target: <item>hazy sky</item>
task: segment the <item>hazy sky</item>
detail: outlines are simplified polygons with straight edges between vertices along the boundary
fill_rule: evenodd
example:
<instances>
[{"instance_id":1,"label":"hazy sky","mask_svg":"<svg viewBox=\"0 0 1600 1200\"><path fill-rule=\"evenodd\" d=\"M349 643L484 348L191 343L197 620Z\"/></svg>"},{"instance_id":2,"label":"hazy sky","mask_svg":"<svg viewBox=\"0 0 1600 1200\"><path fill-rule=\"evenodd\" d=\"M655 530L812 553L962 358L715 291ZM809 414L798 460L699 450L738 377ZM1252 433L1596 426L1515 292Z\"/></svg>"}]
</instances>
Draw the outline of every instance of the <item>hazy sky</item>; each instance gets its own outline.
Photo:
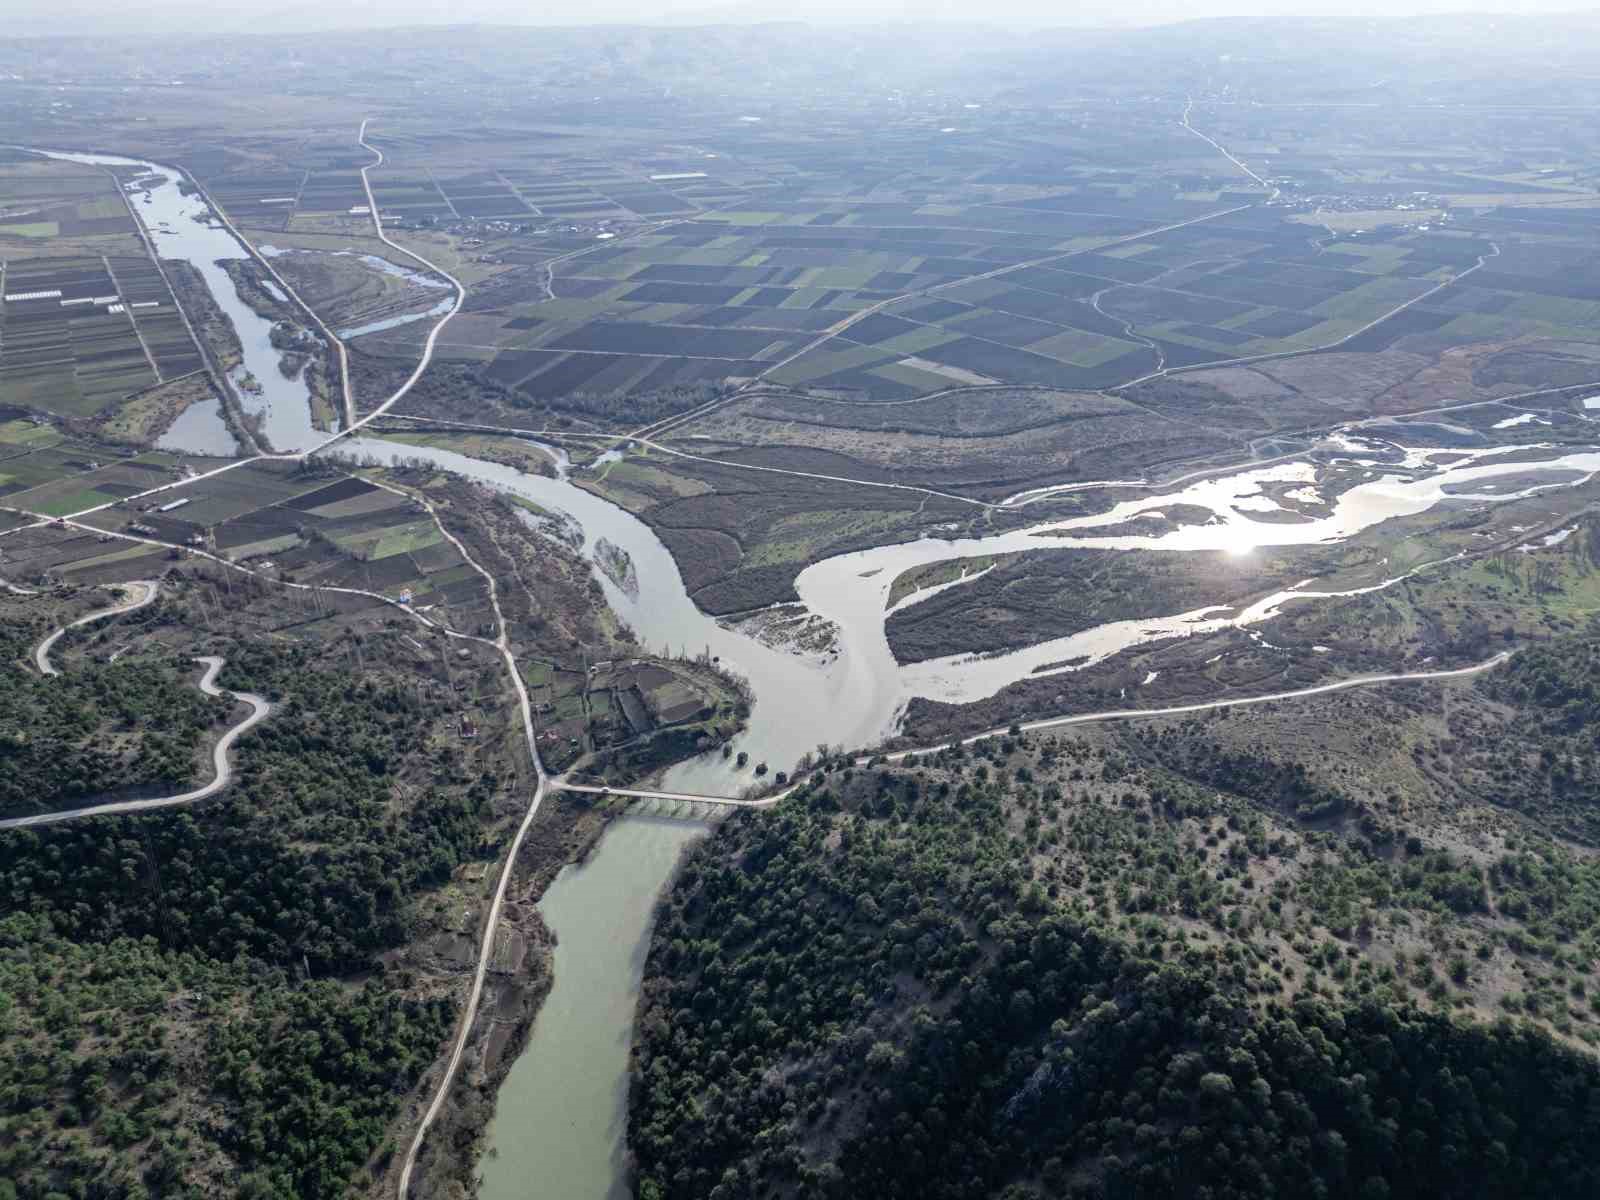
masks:
<instances>
[{"instance_id":1,"label":"hazy sky","mask_svg":"<svg viewBox=\"0 0 1600 1200\"><path fill-rule=\"evenodd\" d=\"M1060 0L332 0L234 0L222 5L191 0L148 0L134 7L123 0L7 0L3 35L15 33L78 33L187 30L293 29L485 22L574 25L604 22L672 23L765 20L807 20L831 23L896 21L965 20L1020 27L1138 25L1220 16L1294 15L1383 17L1460 12L1564 12L1595 8L1596 0L1577 4L1566 0L1080 0L1063 4Z\"/></svg>"}]
</instances>

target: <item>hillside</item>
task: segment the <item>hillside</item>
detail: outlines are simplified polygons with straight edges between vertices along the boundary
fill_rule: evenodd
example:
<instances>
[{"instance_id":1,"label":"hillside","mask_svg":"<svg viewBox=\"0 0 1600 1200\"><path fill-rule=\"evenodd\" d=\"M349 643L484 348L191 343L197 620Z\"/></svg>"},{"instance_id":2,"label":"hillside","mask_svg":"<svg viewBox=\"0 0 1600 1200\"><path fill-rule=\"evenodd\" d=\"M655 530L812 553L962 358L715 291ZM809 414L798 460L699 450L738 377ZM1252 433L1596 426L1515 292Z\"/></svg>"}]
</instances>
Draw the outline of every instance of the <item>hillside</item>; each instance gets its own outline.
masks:
<instances>
[{"instance_id":1,"label":"hillside","mask_svg":"<svg viewBox=\"0 0 1600 1200\"><path fill-rule=\"evenodd\" d=\"M1542 821L1571 825L1582 800L1523 802L1538 786L1486 800L1465 790L1438 808L1376 748L1345 776L1326 748L1378 717L1409 750L1438 706L1399 699L1306 702L1292 713L1323 745L1256 746L1248 718L998 738L864 771L835 761L771 817L731 820L684 868L658 923L641 1004L630 1122L641 1196L1587 1196L1600 1184L1588 1151L1600 1096L1593 909L1600 881L1587 848L1550 837ZM1562 739L1593 740L1584 669L1600 635L1588 633L1552 645L1449 701L1497 716L1524 737L1501 745L1566 770ZM1369 786L1387 768L1393 795Z\"/></svg>"}]
</instances>

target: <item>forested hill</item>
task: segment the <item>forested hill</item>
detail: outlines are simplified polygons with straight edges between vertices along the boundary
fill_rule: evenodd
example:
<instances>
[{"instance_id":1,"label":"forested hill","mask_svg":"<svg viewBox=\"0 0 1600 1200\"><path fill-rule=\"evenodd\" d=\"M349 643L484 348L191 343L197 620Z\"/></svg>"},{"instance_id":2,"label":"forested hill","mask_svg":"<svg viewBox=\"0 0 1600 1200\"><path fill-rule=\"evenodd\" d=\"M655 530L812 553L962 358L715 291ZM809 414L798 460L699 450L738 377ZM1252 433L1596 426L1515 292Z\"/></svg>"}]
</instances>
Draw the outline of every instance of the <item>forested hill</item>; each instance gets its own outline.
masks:
<instances>
[{"instance_id":1,"label":"forested hill","mask_svg":"<svg viewBox=\"0 0 1600 1200\"><path fill-rule=\"evenodd\" d=\"M832 771L769 816L732 819L689 860L662 911L642 999L629 1125L642 1198L1071 1196L1076 1197L1591 1197L1600 1194L1600 1065L1526 1020L1467 1018L1505 949L1469 896L1457 913L1445 875L1482 881L1472 864L1420 846L1341 850L1250 803L1103 749L996 738L972 751L948 750L898 769ZM1350 886L1389 889L1375 929L1336 918ZM1480 943L1491 948L1436 976L1430 945L1399 940L1426 926L1446 951ZM1496 872L1476 897L1493 904L1507 881ZM1574 962L1589 948L1554 951Z\"/></svg>"},{"instance_id":2,"label":"forested hill","mask_svg":"<svg viewBox=\"0 0 1600 1200\"><path fill-rule=\"evenodd\" d=\"M237 745L238 783L200 807L0 832L0 1200L233 1196L290 1200L342 1197L369 1186L389 1164L391 1127L405 1096L433 1061L458 1009L447 982L386 969L381 957L415 936L424 900L450 881L455 865L488 852L482 818L496 784L492 774L468 773L437 732L451 712L380 670L359 677L292 645L234 646L223 685L260 691L276 703L272 717ZM126 662L108 670L74 662L62 676L41 682L6 673L0 700L32 687L52 711L111 712L120 697L146 706L164 694L132 695L135 681L177 675L163 666ZM8 759L20 795L57 786L48 753Z\"/></svg>"}]
</instances>

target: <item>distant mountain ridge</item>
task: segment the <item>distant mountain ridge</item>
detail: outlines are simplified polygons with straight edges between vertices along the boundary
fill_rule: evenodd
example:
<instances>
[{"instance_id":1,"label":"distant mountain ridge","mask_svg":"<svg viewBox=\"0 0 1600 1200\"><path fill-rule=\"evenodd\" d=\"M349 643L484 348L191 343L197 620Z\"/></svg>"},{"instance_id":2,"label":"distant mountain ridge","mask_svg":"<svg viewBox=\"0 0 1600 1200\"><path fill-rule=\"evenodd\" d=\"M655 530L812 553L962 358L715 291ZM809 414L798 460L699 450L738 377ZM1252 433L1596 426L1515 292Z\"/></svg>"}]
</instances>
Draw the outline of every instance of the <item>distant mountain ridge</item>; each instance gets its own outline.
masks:
<instances>
[{"instance_id":1,"label":"distant mountain ridge","mask_svg":"<svg viewBox=\"0 0 1600 1200\"><path fill-rule=\"evenodd\" d=\"M1203 12L1183 0L1154 0L1061 7L1038 0L995 0L980 5L968 0L803 0L740 0L716 5L686 0L598 0L566 8L548 5L528 6L508 0L468 0L446 3L436 0L348 0L338 5L267 0L258 8L165 2L130 8L110 5L104 0L16 0L1 37L263 34L393 29L410 26L452 26L491 24L549 28L600 25L684 26L795 24L856 27L902 23L916 26L978 24L997 29L1130 29L1191 23L1199 19L1242 20L1300 20L1299 16L1272 12L1273 0L1221 0L1222 11ZM1333 20L1494 15L1504 0L1481 4L1460 0L1410 0L1402 11L1381 0L1358 0ZM1529 0L1498 16L1520 22L1534 16L1585 15L1559 0ZM1308 14L1307 21L1330 19Z\"/></svg>"}]
</instances>

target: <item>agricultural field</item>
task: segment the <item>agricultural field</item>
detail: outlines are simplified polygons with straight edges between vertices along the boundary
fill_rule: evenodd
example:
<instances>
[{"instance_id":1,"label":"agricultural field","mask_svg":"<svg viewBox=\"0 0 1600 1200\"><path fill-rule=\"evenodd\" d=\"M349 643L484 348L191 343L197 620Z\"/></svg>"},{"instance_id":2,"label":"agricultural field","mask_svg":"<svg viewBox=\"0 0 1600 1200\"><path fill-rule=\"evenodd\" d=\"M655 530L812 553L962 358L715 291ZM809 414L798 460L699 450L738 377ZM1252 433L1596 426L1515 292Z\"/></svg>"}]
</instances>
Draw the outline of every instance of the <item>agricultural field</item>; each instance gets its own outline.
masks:
<instances>
[{"instance_id":1,"label":"agricultural field","mask_svg":"<svg viewBox=\"0 0 1600 1200\"><path fill-rule=\"evenodd\" d=\"M193 503L164 514L158 509L132 517L132 522L155 528L163 541L186 543L197 537L205 548L232 561L248 563L286 581L360 590L407 602L447 624L475 629L486 608L483 580L441 534L432 518L408 497L357 478L261 462L220 477L215 484L186 489Z\"/></svg>"},{"instance_id":2,"label":"agricultural field","mask_svg":"<svg viewBox=\"0 0 1600 1200\"><path fill-rule=\"evenodd\" d=\"M113 278L114 268L109 259L60 259L10 261L4 273L5 296L0 311L0 396L8 403L66 416L90 417L129 394L161 381L141 339L136 319ZM122 260L126 269L140 260Z\"/></svg>"},{"instance_id":3,"label":"agricultural field","mask_svg":"<svg viewBox=\"0 0 1600 1200\"><path fill-rule=\"evenodd\" d=\"M719 150L648 156L627 137L491 140L464 149L396 133L374 182L400 237L482 272L438 350L466 387L407 399L403 411L500 422L631 430L710 403L707 415L672 431L681 448L852 478L901 481L994 497L1038 481L1159 474L1209 458L1244 456L1255 438L1371 416L1581 384L1598 377L1582 332L1597 310L1560 280L1587 270L1583 230L1600 198L1577 174L1543 174L1540 182L1495 177L1477 143L1458 145L1426 169L1369 154L1359 169L1307 174L1308 146L1261 190L1152 113L1127 112L1101 123L1074 120L1060 145L1119 155L1113 166L1082 167L1073 155L1047 171L1011 142L982 143L985 114L969 114L936 158L915 159L938 129L899 127L867 133L860 153L823 155L793 130L752 123L705 130ZM942 429L917 404L952 396L1013 411L1021 397L1044 412L1092 396L1101 412L995 436ZM374 365L415 355L424 322L371 333L359 345ZM621 203L640 179L677 198L672 209ZM1316 184L1383 216L1367 225L1342 219ZM475 193L495 214L449 211L451 198ZM1113 137L1130 139L1144 157L1108 147ZM1203 115L1225 128L1231 114L1210 108Z\"/></svg>"},{"instance_id":4,"label":"agricultural field","mask_svg":"<svg viewBox=\"0 0 1600 1200\"><path fill-rule=\"evenodd\" d=\"M19 155L0 159L0 403L78 420L113 416L119 401L202 370L204 365L162 270L150 259L113 177L95 168Z\"/></svg>"},{"instance_id":5,"label":"agricultural field","mask_svg":"<svg viewBox=\"0 0 1600 1200\"><path fill-rule=\"evenodd\" d=\"M1112 393L1065 393L1050 389L989 388L890 404L856 403L794 391L757 391L682 424L672 432L676 448L724 461L815 472L846 479L907 484L993 501L1037 483L1117 477L1127 472L1153 474L1179 464L1244 448L1234 430L1213 428L1204 418L1166 417Z\"/></svg>"},{"instance_id":6,"label":"agricultural field","mask_svg":"<svg viewBox=\"0 0 1600 1200\"><path fill-rule=\"evenodd\" d=\"M965 384L1001 381L1087 388L1128 379L1154 362L1147 346L1124 339L1122 327L1062 298L1070 282L1030 275L1033 282L1059 291L1025 294L987 278L1001 272L1006 279L1036 259L1056 260L1076 247L1105 245L1163 221L1204 216L1215 206L1129 204L1129 212L1079 215L990 204L935 206L904 202L842 202L830 186L818 185L817 194L774 197L687 217L668 227L577 254L554 268L543 294L485 309L485 298L468 306L499 323L490 340L480 317L470 343L500 347L483 372L493 381L537 398L655 391L692 384L756 379L898 399ZM929 297L927 304L893 303L901 296ZM1029 315L1043 308L1055 316L1043 321Z\"/></svg>"},{"instance_id":7,"label":"agricultural field","mask_svg":"<svg viewBox=\"0 0 1600 1200\"><path fill-rule=\"evenodd\" d=\"M196 146L182 156L182 165L239 227L262 232L296 230L357 233L371 227L358 168L368 164L372 157L347 140L312 138L297 146L292 157L251 148L219 146Z\"/></svg>"},{"instance_id":8,"label":"agricultural field","mask_svg":"<svg viewBox=\"0 0 1600 1200\"><path fill-rule=\"evenodd\" d=\"M522 669L539 722L538 741L548 761L567 767L577 763L595 778L632 779L658 765L665 753L705 747L723 739L735 729L745 703L727 679L702 664L651 658L599 662L576 670L555 660L526 659Z\"/></svg>"},{"instance_id":9,"label":"agricultural field","mask_svg":"<svg viewBox=\"0 0 1600 1200\"><path fill-rule=\"evenodd\" d=\"M67 437L50 425L31 418L16 416L0 423L0 505L45 516L61 516L121 501L134 494L175 481L197 461L161 451L138 452L124 447L111 447Z\"/></svg>"},{"instance_id":10,"label":"agricultural field","mask_svg":"<svg viewBox=\"0 0 1600 1200\"><path fill-rule=\"evenodd\" d=\"M64 257L109 255L123 257L142 254L142 244L113 178L99 168L43 158L15 150L0 150L0 260L59 255Z\"/></svg>"},{"instance_id":11,"label":"agricultural field","mask_svg":"<svg viewBox=\"0 0 1600 1200\"><path fill-rule=\"evenodd\" d=\"M1270 196L1224 174L1195 173L1191 147L1160 133L1165 159L1112 173L1065 166L1047 175L1016 161L998 162L966 138L939 167L850 188L836 172L862 163L817 162L793 136L751 128L738 136L746 168L760 164L767 181L730 175L718 205L660 215L665 224L645 224L646 212L593 208L557 214L596 240L550 243L550 222L483 220L473 259L510 267L473 290L466 314L441 339L442 352L472 365L484 381L519 395L523 406L549 406L606 422L658 416L648 398L677 388L733 388L756 380L812 394L888 403L984 386L1023 385L1067 391L1115 388L1241 360L1294 360L1316 350L1381 355L1399 343L1427 359L1498 332L1505 343L1559 338L1586 317L1581 306L1496 301L1506 269L1529 259L1521 240L1472 210L1339 232L1308 221L1309 199ZM401 224L430 186L416 173L405 175ZM545 170L568 180L570 149L552 148ZM906 154L909 130L882 137L889 163ZM467 214L444 215L435 196L423 220L463 228ZM697 169L665 174L710 178L729 169L721 155ZM413 338L373 339L372 352L409 345ZM631 169L618 146L608 185ZM1595 195L1573 187L1561 194L1568 205ZM1126 116L1117 132L1149 128Z\"/></svg>"},{"instance_id":12,"label":"agricultural field","mask_svg":"<svg viewBox=\"0 0 1600 1200\"><path fill-rule=\"evenodd\" d=\"M353 477L281 463L254 463L183 490L128 503L127 496L171 481L182 468L175 457L154 452L106 465L84 461L79 450L66 443L11 460L15 482L0 503L50 517L115 504L85 517L86 529L70 529L65 536L41 537L32 548L24 534L6 539L7 568L16 579L97 577L101 568L130 558L170 557L168 546L175 545L243 564L285 581L365 591L394 600L414 598L415 607L448 624L459 619L472 629L485 617L483 581L441 534L427 513L405 496ZM163 544L154 547L109 536L120 532ZM17 487L48 473L56 477L17 491Z\"/></svg>"}]
</instances>

